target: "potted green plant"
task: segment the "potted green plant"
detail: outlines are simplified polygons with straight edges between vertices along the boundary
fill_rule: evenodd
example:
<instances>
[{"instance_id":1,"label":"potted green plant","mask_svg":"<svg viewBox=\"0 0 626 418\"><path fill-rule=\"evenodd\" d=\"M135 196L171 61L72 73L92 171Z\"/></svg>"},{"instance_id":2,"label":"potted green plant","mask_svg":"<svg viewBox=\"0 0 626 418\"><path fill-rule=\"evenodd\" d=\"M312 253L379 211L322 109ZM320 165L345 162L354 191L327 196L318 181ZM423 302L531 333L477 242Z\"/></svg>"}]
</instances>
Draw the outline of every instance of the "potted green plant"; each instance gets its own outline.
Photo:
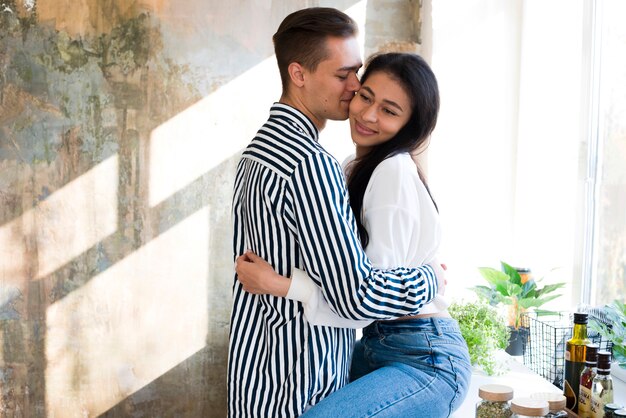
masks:
<instances>
[{"instance_id":1,"label":"potted green plant","mask_svg":"<svg viewBox=\"0 0 626 418\"><path fill-rule=\"evenodd\" d=\"M491 375L495 374L496 368L495 351L506 347L509 337L509 331L496 309L483 301L462 303L456 302L451 304L448 310L451 316L457 320L462 334L468 346L471 364L482 368L486 374Z\"/></svg>"},{"instance_id":2,"label":"potted green plant","mask_svg":"<svg viewBox=\"0 0 626 418\"><path fill-rule=\"evenodd\" d=\"M589 328L597 332L605 339L612 343L612 348L613 358L620 370L613 369L612 374L619 374L621 379L626 381L623 376L626 376L626 304L616 300L603 308L607 321L609 325L592 318L589 324Z\"/></svg>"},{"instance_id":3,"label":"potted green plant","mask_svg":"<svg viewBox=\"0 0 626 418\"><path fill-rule=\"evenodd\" d=\"M472 288L480 297L486 300L493 306L502 305L507 305L507 324L511 329L511 343L506 351L513 355L522 355L523 343L528 335L528 331L522 322L522 314L531 308L537 308L560 296L560 294L550 294L566 285L562 283L548 284L540 288L538 284L542 279L536 280L528 274L522 276L518 270L505 262L501 262L501 270L489 267L480 267L479 271L483 277L489 284L489 286L478 285ZM535 310L539 314L553 314L553 312Z\"/></svg>"}]
</instances>

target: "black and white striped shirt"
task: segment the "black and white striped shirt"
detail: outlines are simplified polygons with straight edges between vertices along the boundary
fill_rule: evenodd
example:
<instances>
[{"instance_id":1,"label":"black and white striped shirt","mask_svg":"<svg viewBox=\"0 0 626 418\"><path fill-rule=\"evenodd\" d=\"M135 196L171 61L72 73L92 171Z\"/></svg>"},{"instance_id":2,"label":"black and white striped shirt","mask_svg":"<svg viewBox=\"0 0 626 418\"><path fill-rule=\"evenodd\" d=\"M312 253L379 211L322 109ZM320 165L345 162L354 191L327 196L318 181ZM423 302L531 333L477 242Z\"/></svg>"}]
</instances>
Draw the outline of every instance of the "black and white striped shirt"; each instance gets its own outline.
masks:
<instances>
[{"instance_id":1,"label":"black and white striped shirt","mask_svg":"<svg viewBox=\"0 0 626 418\"><path fill-rule=\"evenodd\" d=\"M317 143L318 133L312 122L299 111L287 105L276 103L271 109L269 118L243 153L236 175L233 202L234 241L233 246L235 258L250 249L270 263L279 274L290 277L293 268L303 268L319 287L332 308L341 316L353 319L383 319L413 314L434 297L437 287L433 269L428 266L417 269L400 268L384 271L373 269L360 245L355 220L349 204L348 194L340 164ZM267 295L255 295L245 292L235 277L233 292L234 304L231 320L228 373L228 401L229 417L262 418L300 416L308 405L313 405L347 383L355 330L309 325L303 317L303 308L299 302Z\"/></svg>"}]
</instances>

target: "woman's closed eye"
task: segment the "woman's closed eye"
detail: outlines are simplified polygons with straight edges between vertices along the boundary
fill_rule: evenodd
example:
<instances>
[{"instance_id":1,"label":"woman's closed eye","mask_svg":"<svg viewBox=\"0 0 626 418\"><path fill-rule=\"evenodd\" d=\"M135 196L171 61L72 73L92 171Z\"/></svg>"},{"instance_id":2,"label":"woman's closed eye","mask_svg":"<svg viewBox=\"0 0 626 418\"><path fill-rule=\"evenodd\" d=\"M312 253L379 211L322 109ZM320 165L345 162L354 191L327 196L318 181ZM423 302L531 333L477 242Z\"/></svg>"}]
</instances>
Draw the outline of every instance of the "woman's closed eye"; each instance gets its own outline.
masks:
<instances>
[{"instance_id":1,"label":"woman's closed eye","mask_svg":"<svg viewBox=\"0 0 626 418\"><path fill-rule=\"evenodd\" d=\"M358 94L362 101L363 100L365 102L370 103L372 99L367 95L361 92L358 93Z\"/></svg>"},{"instance_id":2,"label":"woman's closed eye","mask_svg":"<svg viewBox=\"0 0 626 418\"><path fill-rule=\"evenodd\" d=\"M394 111L388 108L383 108L383 111L388 114L392 116L398 116L397 112Z\"/></svg>"}]
</instances>

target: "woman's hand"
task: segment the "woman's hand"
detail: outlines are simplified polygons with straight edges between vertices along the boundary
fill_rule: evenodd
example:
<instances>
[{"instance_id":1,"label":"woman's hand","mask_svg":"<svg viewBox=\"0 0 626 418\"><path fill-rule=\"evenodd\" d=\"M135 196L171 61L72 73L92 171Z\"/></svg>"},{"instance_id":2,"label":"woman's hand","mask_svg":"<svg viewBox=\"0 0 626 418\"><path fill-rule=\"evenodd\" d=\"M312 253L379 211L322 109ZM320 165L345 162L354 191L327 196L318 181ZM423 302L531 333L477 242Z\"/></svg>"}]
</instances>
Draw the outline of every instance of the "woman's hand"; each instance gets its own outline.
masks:
<instances>
[{"instance_id":1,"label":"woman's hand","mask_svg":"<svg viewBox=\"0 0 626 418\"><path fill-rule=\"evenodd\" d=\"M235 264L235 270L244 290L250 293L257 294L268 294L279 297L283 297L287 295L291 283L291 279L282 276L275 272L273 268L264 260L251 251L245 251L247 252L237 258Z\"/></svg>"}]
</instances>

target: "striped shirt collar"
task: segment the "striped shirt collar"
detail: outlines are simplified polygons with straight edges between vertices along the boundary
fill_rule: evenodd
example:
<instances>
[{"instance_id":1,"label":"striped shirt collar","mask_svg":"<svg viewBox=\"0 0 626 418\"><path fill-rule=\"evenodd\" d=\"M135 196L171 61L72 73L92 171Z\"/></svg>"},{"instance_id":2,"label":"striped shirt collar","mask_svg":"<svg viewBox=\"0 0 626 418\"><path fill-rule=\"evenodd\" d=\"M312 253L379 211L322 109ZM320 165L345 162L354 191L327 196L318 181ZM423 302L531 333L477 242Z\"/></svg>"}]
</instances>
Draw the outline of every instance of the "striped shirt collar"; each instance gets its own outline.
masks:
<instances>
[{"instance_id":1,"label":"striped shirt collar","mask_svg":"<svg viewBox=\"0 0 626 418\"><path fill-rule=\"evenodd\" d=\"M270 117L278 117L286 120L299 131L303 134L310 137L315 141L318 142L319 138L319 134L318 130L310 119L298 109L283 103L275 102L270 110Z\"/></svg>"}]
</instances>

